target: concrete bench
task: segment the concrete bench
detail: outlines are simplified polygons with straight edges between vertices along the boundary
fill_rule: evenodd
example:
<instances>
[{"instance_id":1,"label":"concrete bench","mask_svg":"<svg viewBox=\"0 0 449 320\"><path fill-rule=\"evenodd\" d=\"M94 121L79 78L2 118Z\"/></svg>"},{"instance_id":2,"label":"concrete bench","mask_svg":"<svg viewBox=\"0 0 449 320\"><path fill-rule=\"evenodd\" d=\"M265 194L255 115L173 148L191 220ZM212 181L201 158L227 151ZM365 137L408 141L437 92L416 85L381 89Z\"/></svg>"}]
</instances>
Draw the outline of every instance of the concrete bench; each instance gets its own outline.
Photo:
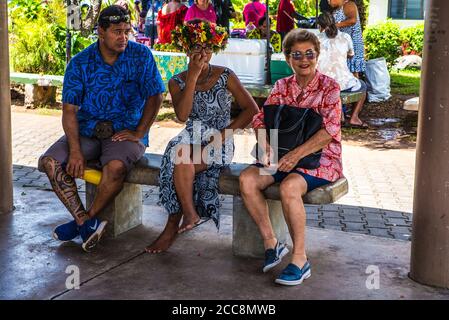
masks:
<instances>
[{"instance_id":1,"label":"concrete bench","mask_svg":"<svg viewBox=\"0 0 449 320\"><path fill-rule=\"evenodd\" d=\"M124 188L111 205L100 213L99 218L108 220L107 235L114 237L141 224L143 206L141 185L159 185L159 177L162 155L156 154L146 154L128 174ZM233 255L248 257L262 257L264 252L263 243L256 226L247 212L241 197L239 187L239 176L242 170L246 168L248 164L235 163L221 173L219 181L220 194L233 195ZM283 216L279 192L279 184L274 184L266 189L264 193L268 200L271 221L278 239L285 241L288 239L288 230ZM343 178L334 183L318 188L306 194L303 199L306 204L326 204L333 203L348 192L348 181ZM88 207L92 202L96 188L95 184L86 183L86 202Z\"/></svg>"}]
</instances>

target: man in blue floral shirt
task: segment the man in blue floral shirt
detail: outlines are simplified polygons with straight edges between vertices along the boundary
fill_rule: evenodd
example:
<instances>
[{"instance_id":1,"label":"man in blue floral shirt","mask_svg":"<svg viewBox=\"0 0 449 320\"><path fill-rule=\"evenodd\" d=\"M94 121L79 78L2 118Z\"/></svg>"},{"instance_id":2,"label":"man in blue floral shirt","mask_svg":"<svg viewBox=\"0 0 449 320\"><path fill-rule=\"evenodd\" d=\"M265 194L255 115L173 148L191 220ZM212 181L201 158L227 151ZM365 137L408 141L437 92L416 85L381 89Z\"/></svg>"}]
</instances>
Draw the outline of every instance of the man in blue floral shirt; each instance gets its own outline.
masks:
<instances>
[{"instance_id":1,"label":"man in blue floral shirt","mask_svg":"<svg viewBox=\"0 0 449 320\"><path fill-rule=\"evenodd\" d=\"M91 250L97 243L105 230L106 221L101 221L94 216L107 206L122 189L127 172L143 155L148 144L148 131L159 110L165 88L150 50L143 45L133 42L128 42L128 35L132 31L129 12L121 6L113 5L103 10L100 14L98 25L99 40L75 56L68 65L64 76L63 95L63 111L62 122L65 134L39 158L39 169L46 173L56 194L73 216L74 220L59 226L54 231L54 238L63 241L71 240L80 235L83 242L82 248L86 251ZM83 178L85 163L90 160L98 160L102 170L102 179L97 189L97 193L91 207L86 210L79 198L75 178Z\"/></svg>"}]
</instances>

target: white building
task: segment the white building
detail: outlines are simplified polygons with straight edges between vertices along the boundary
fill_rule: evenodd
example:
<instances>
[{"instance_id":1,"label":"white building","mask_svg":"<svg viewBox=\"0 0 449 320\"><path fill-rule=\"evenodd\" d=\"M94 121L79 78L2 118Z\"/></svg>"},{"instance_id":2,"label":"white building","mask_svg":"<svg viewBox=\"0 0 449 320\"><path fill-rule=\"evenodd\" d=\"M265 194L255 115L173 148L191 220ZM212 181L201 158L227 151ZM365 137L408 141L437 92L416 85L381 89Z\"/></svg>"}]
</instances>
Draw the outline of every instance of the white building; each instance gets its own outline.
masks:
<instances>
[{"instance_id":1,"label":"white building","mask_svg":"<svg viewBox=\"0 0 449 320\"><path fill-rule=\"evenodd\" d=\"M423 22L425 13L425 7L427 0L370 0L369 8L368 25L371 25L384 22L390 17L395 22L402 26L407 26L414 25L420 22Z\"/></svg>"}]
</instances>

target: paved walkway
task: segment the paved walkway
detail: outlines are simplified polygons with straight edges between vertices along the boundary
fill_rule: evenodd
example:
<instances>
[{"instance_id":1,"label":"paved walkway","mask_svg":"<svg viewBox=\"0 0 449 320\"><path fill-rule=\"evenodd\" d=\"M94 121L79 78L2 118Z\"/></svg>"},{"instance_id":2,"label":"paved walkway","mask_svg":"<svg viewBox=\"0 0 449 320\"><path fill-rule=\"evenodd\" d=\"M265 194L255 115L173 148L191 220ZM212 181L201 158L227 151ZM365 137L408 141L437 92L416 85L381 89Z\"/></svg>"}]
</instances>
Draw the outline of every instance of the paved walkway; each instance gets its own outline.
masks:
<instances>
[{"instance_id":1,"label":"paved walkway","mask_svg":"<svg viewBox=\"0 0 449 320\"><path fill-rule=\"evenodd\" d=\"M145 188L143 224L114 239L104 237L94 252L86 253L80 249L80 238L64 243L50 238L52 227L68 221L68 213L49 188L46 178L35 169L37 158L62 132L59 118L13 113L14 140L14 200L16 209L12 214L0 215L0 299L164 299L168 301L175 299L239 299L243 300L262 299L296 300L313 299L449 299L449 291L420 285L408 278L411 242L385 238L400 238L409 231L414 152L399 150L373 150L345 145L345 171L350 183L350 193L337 204L322 206L308 206L307 253L312 265L312 277L301 286L282 288L274 284L274 279L288 263L289 256L271 272L261 272L262 259L246 259L232 255L232 217L230 213L230 198L224 198L221 228L218 234L212 221L181 236L167 252L157 255L145 254L144 247L155 239L164 227L166 215L163 209L155 205L158 196L156 187ZM166 142L178 130L154 127L151 134L159 139L147 151L162 152ZM249 135L237 136L237 160L246 161L245 140L252 141ZM373 236L353 232L369 233Z\"/></svg>"},{"instance_id":2,"label":"paved walkway","mask_svg":"<svg viewBox=\"0 0 449 320\"><path fill-rule=\"evenodd\" d=\"M268 273L263 273L261 269L264 260L237 257L232 254L232 216L223 215L219 234L211 221L179 237L169 250L161 254L146 254L143 249L159 235L166 221L166 215L162 208L154 205L144 205L143 224L114 239L105 237L92 253L84 253L80 247L81 238L63 243L52 238L51 231L54 226L69 221L66 210L49 191L15 186L15 203L17 208L12 214L0 215L0 299L154 299L172 301L176 299L202 300L207 299L276 300L341 299L449 299L449 290L438 289L421 285L408 278L411 242L325 229L308 227L306 246L308 257L312 265L312 277L299 286L287 288L274 284L274 280L289 262L290 256L285 257L281 263ZM167 310L161 305L161 311Z\"/></svg>"},{"instance_id":3,"label":"paved walkway","mask_svg":"<svg viewBox=\"0 0 449 320\"><path fill-rule=\"evenodd\" d=\"M346 231L404 240L409 240L411 235L411 216L413 200L415 150L394 150L384 149L378 150L343 143L344 173L349 182L349 193L333 205L313 206L307 206L307 225L316 227ZM12 113L14 181L15 186L31 189L49 190L50 187L47 178L36 170L38 157L63 134L60 118L51 116L42 116L24 113ZM163 153L168 141L179 132L180 128L169 128L156 125L151 128L150 137L151 144L146 152ZM255 136L249 131L235 137L236 150L234 161L251 163L253 159L250 154L255 142ZM149 186L144 188L144 203L150 205L154 205L158 198L158 188ZM231 215L232 205L232 198L228 196L222 196L223 215ZM85 187L83 181L79 181L79 188L82 193Z\"/></svg>"}]
</instances>

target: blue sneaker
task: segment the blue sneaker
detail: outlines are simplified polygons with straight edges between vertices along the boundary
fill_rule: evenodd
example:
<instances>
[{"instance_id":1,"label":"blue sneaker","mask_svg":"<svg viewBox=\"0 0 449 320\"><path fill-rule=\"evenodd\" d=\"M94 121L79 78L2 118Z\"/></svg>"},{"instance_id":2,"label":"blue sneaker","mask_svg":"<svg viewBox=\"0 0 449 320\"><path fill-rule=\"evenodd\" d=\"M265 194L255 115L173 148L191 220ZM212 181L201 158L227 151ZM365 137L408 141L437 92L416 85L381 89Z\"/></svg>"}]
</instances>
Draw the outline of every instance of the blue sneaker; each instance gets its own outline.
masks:
<instances>
[{"instance_id":1,"label":"blue sneaker","mask_svg":"<svg viewBox=\"0 0 449 320\"><path fill-rule=\"evenodd\" d=\"M83 225L79 227L79 232L81 236L83 242L82 247L84 251L88 252L92 250L97 244L105 231L105 227L108 221L101 221L96 218L92 218L86 221L85 221Z\"/></svg>"},{"instance_id":2,"label":"blue sneaker","mask_svg":"<svg viewBox=\"0 0 449 320\"><path fill-rule=\"evenodd\" d=\"M286 244L278 241L274 249L267 249L265 252L265 260L263 270L264 273L268 271L280 263L282 259L289 251Z\"/></svg>"},{"instance_id":3,"label":"blue sneaker","mask_svg":"<svg viewBox=\"0 0 449 320\"><path fill-rule=\"evenodd\" d=\"M53 236L56 240L65 241L69 241L74 239L78 236L80 235L77 224L74 220L67 223L60 225L55 228L53 232Z\"/></svg>"},{"instance_id":4,"label":"blue sneaker","mask_svg":"<svg viewBox=\"0 0 449 320\"><path fill-rule=\"evenodd\" d=\"M304 265L302 269L296 265L291 263L286 267L275 281L275 283L292 286L301 284L303 281L311 276L311 267L309 262L307 261Z\"/></svg>"}]
</instances>

